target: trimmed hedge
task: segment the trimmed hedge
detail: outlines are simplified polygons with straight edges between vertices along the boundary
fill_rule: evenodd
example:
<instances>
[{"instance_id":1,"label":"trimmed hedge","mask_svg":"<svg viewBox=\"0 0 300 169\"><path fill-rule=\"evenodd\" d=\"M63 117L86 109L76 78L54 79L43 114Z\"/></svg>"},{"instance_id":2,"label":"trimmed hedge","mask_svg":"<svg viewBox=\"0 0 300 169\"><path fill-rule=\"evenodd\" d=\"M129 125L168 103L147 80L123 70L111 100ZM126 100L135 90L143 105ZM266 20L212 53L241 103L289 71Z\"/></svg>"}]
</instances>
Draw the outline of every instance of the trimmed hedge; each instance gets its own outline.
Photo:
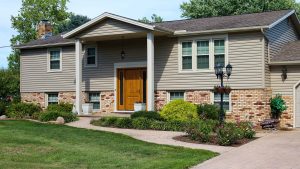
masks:
<instances>
[{"instance_id":1,"label":"trimmed hedge","mask_svg":"<svg viewBox=\"0 0 300 169\"><path fill-rule=\"evenodd\" d=\"M73 104L65 103L61 103L57 104L53 104L49 105L48 106L46 110L47 111L51 111L66 112L72 112L73 106Z\"/></svg>"},{"instance_id":2,"label":"trimmed hedge","mask_svg":"<svg viewBox=\"0 0 300 169\"><path fill-rule=\"evenodd\" d=\"M150 119L158 120L162 120L162 118L158 112L152 111L137 111L139 112L134 112L131 116L132 119L142 117Z\"/></svg>"},{"instance_id":3,"label":"trimmed hedge","mask_svg":"<svg viewBox=\"0 0 300 169\"><path fill-rule=\"evenodd\" d=\"M40 114L38 119L41 121L54 121L59 117L63 117L66 123L74 121L78 120L77 119L77 117L73 114L70 112L54 111L48 111L44 112Z\"/></svg>"},{"instance_id":4,"label":"trimmed hedge","mask_svg":"<svg viewBox=\"0 0 300 169\"><path fill-rule=\"evenodd\" d=\"M92 121L91 124L98 126L109 127L127 128L142 129L162 130L167 131L185 131L186 126L188 126L189 122L177 121L160 121L152 119L148 119L144 117L140 117L132 119L130 118L110 117L102 117L101 119Z\"/></svg>"},{"instance_id":5,"label":"trimmed hedge","mask_svg":"<svg viewBox=\"0 0 300 169\"><path fill-rule=\"evenodd\" d=\"M9 106L8 107L6 111L6 115L11 118L21 119L22 118L30 118L33 114L37 112L41 112L42 110L38 105L26 103L14 103Z\"/></svg>"},{"instance_id":6,"label":"trimmed hedge","mask_svg":"<svg viewBox=\"0 0 300 169\"><path fill-rule=\"evenodd\" d=\"M168 121L173 120L186 121L198 119L197 108L197 106L189 102L187 102L181 99L177 100L174 100L169 103L163 107L162 111L160 113L161 117Z\"/></svg>"}]
</instances>

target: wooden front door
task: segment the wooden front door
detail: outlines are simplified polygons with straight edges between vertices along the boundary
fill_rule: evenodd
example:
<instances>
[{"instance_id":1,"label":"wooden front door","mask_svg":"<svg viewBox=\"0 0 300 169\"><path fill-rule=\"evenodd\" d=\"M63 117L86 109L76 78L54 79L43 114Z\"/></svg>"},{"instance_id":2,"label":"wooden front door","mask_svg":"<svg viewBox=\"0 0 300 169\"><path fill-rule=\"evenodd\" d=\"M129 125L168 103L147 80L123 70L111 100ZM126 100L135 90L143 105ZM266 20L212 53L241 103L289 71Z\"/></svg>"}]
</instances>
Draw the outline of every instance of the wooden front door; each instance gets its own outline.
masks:
<instances>
[{"instance_id":1,"label":"wooden front door","mask_svg":"<svg viewBox=\"0 0 300 169\"><path fill-rule=\"evenodd\" d=\"M137 68L133 69L118 69L117 76L117 103L117 107L119 111L133 111L134 109L134 103L138 102L142 102L146 103L146 69L142 68Z\"/></svg>"}]
</instances>

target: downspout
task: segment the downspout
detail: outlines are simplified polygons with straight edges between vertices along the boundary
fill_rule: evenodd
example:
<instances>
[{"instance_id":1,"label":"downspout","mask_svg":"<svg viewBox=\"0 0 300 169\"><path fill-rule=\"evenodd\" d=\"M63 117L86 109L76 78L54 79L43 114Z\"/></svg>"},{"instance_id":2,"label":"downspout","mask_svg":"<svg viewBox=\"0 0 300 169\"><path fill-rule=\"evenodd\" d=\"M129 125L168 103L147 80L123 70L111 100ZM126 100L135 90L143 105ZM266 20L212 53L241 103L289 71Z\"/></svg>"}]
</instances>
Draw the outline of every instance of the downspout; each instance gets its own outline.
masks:
<instances>
[{"instance_id":1,"label":"downspout","mask_svg":"<svg viewBox=\"0 0 300 169\"><path fill-rule=\"evenodd\" d=\"M269 39L266 34L265 31L266 28L261 28L261 31L264 37L267 42L268 58L268 64L270 64L270 50Z\"/></svg>"}]
</instances>

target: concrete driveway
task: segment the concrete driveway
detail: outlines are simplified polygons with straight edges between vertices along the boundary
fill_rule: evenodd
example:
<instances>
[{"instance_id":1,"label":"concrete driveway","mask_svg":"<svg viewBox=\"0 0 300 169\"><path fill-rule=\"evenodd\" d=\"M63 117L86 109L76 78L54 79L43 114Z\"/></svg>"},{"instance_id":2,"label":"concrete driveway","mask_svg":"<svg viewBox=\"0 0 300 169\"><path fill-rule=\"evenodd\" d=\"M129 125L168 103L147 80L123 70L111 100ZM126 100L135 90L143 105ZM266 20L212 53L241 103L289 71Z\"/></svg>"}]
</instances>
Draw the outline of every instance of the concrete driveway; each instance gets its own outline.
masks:
<instances>
[{"instance_id":1,"label":"concrete driveway","mask_svg":"<svg viewBox=\"0 0 300 169\"><path fill-rule=\"evenodd\" d=\"M192 169L300 169L300 130L293 131L284 131L274 132L238 148L233 149L214 158L196 166Z\"/></svg>"}]
</instances>

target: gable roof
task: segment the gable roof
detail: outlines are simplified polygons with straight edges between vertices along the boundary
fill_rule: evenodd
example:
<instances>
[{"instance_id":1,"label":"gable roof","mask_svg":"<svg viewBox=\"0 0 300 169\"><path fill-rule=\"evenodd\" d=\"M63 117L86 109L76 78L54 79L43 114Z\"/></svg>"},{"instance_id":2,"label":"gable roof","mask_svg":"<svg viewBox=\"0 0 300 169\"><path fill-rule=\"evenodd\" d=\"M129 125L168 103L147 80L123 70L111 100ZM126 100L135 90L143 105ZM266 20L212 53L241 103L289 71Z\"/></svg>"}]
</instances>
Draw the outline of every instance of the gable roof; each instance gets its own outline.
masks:
<instances>
[{"instance_id":1,"label":"gable roof","mask_svg":"<svg viewBox=\"0 0 300 169\"><path fill-rule=\"evenodd\" d=\"M275 11L259 13L244 14L240 15L226 16L214 17L195 19L180 20L163 22L161 23L155 23L155 25L179 32L176 34L184 34L190 32L196 32L198 33L207 31L212 32L219 30L236 30L245 29L258 28L256 29L265 28L269 28L273 26L272 24L276 24L277 21L282 20L286 18L295 13L295 10L283 10L279 11ZM184 31L178 31L179 30L186 30Z\"/></svg>"},{"instance_id":2,"label":"gable roof","mask_svg":"<svg viewBox=\"0 0 300 169\"><path fill-rule=\"evenodd\" d=\"M299 40L297 41L290 42L283 46L277 55L272 58L270 62L275 65L278 64L291 64L296 63L300 64L300 42Z\"/></svg>"},{"instance_id":3,"label":"gable roof","mask_svg":"<svg viewBox=\"0 0 300 169\"><path fill-rule=\"evenodd\" d=\"M147 24L128 18L106 12L99 16L71 31L66 33L51 37L47 39L41 39L32 41L28 43L15 46L16 49L39 47L69 44L75 43L73 40L67 39L72 37L76 34L84 30L89 28L105 19L109 18L124 22L147 29L151 31L161 31L170 33L176 36L194 34L209 33L228 32L241 31L258 30L262 29L271 28L283 20L291 16L292 16L298 31L300 31L300 24L298 20L294 10L283 10L279 11L274 11L268 12L247 14L230 16L225 16L205 18L195 19L187 19L183 20L167 21L159 23Z\"/></svg>"}]
</instances>

